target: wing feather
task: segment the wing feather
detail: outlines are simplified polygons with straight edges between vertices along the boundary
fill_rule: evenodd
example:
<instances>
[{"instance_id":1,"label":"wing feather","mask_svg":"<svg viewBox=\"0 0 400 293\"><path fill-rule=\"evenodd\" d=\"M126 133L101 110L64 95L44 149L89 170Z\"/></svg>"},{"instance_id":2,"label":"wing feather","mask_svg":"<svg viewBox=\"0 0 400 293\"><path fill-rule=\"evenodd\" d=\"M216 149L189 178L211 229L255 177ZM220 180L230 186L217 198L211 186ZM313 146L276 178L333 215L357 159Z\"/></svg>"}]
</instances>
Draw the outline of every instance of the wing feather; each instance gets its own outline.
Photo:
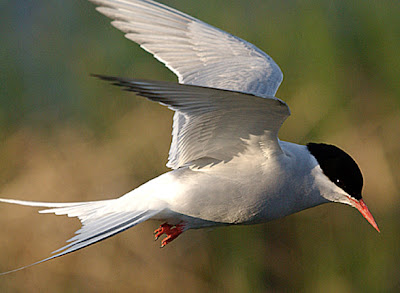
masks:
<instances>
[{"instance_id":1,"label":"wing feather","mask_svg":"<svg viewBox=\"0 0 400 293\"><path fill-rule=\"evenodd\" d=\"M177 153L170 153L168 166L175 169L185 165L191 165L195 161L205 157L212 158L217 161L228 161L247 148L245 142L251 135L268 137L269 149L280 150L277 135L280 127L284 121L290 114L289 109L284 102L274 97L261 97L239 92L159 81L150 81L98 75L94 76L111 82L115 85L122 86L125 90L134 92L149 99L160 103L181 114L178 119L185 119L179 122L183 125L178 131L174 128L174 135L178 137Z\"/></svg>"},{"instance_id":2,"label":"wing feather","mask_svg":"<svg viewBox=\"0 0 400 293\"><path fill-rule=\"evenodd\" d=\"M272 58L252 44L248 42L165 5L149 0L89 0L98 6L97 10L113 20L112 25L123 32L127 38L137 43L176 74L180 83L247 93L259 96L274 96L284 76L279 67ZM191 117L176 108L173 123L172 139L167 167L178 168L186 159L186 151L181 151L181 147L192 147L186 140L191 137L187 132L195 130L199 123L206 123L201 119Z\"/></svg>"}]
</instances>

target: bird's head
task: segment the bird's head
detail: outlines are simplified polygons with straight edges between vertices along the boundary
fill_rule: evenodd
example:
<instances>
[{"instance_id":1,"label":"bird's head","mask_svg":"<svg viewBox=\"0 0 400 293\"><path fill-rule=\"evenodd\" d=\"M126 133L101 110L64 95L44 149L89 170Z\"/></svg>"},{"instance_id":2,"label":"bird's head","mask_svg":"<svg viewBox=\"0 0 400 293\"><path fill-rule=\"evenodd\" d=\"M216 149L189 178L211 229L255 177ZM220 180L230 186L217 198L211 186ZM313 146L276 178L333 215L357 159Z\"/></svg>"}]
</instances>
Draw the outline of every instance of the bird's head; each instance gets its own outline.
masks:
<instances>
[{"instance_id":1,"label":"bird's head","mask_svg":"<svg viewBox=\"0 0 400 293\"><path fill-rule=\"evenodd\" d=\"M362 198L363 176L356 162L345 152L336 146L320 143L309 143L307 146L308 150L314 157L319 164L314 169L316 184L319 186L321 195L327 200L333 202L337 202L347 204L356 208L373 227L379 232L380 231L373 217Z\"/></svg>"}]
</instances>

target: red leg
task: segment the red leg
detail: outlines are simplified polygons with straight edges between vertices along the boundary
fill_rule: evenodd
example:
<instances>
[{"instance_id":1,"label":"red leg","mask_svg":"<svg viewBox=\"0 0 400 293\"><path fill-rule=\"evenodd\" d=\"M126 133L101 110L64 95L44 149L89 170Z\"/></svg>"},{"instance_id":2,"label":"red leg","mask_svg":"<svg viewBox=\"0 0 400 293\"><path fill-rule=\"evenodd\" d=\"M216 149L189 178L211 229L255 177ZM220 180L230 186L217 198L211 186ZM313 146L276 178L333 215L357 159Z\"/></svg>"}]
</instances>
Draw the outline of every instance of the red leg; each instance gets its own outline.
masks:
<instances>
[{"instance_id":1,"label":"red leg","mask_svg":"<svg viewBox=\"0 0 400 293\"><path fill-rule=\"evenodd\" d=\"M154 231L155 236L155 240L158 240L159 237L164 234L169 235L173 226L170 225L166 223L165 223L161 225L160 226L160 227Z\"/></svg>"},{"instance_id":2,"label":"red leg","mask_svg":"<svg viewBox=\"0 0 400 293\"><path fill-rule=\"evenodd\" d=\"M161 235L166 234L167 236L162 240L161 244L161 248L163 247L179 236L180 234L184 232L185 225L183 223L173 226L166 223L163 223L159 228L154 231L155 236L155 240L157 240Z\"/></svg>"}]
</instances>

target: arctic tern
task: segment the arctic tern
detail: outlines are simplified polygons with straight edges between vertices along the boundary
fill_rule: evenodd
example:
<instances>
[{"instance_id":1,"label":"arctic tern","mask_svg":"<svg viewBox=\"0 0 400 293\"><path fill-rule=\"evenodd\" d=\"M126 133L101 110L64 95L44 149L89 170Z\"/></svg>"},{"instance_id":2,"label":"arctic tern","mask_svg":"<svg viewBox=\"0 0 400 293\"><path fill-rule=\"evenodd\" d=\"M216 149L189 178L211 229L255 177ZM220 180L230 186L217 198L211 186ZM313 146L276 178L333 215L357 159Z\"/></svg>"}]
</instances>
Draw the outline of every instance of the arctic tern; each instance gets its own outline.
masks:
<instances>
[{"instance_id":1,"label":"arctic tern","mask_svg":"<svg viewBox=\"0 0 400 293\"><path fill-rule=\"evenodd\" d=\"M178 76L179 83L133 79L99 75L95 76L142 96L167 106L174 111L172 139L167 166L173 170L153 179L117 199L86 202L64 203L54 203L1 199L0 202L46 208L40 212L79 218L82 226L64 247L53 252L52 256L32 264L3 274L16 271L67 254L103 240L147 220L158 220L164 222L155 232L156 239L165 234L161 248L189 229L228 225L261 223L286 216L305 209L329 202L343 203L356 208L375 229L379 231L378 227L362 198L363 177L355 161L342 150L335 146L322 143L310 143L305 146L278 140L277 134L282 124L291 113L285 102L274 96L283 78L281 70L271 57L250 43L167 6L150 0L89 0L97 5L97 10L113 20L112 25L123 32L127 38L137 43L164 64Z\"/></svg>"}]
</instances>

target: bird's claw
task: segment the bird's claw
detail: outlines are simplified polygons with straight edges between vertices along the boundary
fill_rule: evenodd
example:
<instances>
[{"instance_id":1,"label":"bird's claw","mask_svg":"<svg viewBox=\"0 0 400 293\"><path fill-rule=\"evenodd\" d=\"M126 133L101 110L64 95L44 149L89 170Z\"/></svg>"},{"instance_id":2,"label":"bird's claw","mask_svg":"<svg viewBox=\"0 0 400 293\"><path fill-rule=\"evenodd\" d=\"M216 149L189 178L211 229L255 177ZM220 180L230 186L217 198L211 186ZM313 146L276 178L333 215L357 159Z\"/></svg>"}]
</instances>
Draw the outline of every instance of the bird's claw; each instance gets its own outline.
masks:
<instances>
[{"instance_id":1,"label":"bird's claw","mask_svg":"<svg viewBox=\"0 0 400 293\"><path fill-rule=\"evenodd\" d=\"M159 240L158 239L161 235L166 234L167 236L161 241L161 245L160 248L161 248L165 247L168 243L172 241L176 238L182 233L183 233L185 229L185 225L182 223L179 224L174 226L170 225L171 224L163 223L159 228L154 231L155 236L155 240Z\"/></svg>"}]
</instances>

